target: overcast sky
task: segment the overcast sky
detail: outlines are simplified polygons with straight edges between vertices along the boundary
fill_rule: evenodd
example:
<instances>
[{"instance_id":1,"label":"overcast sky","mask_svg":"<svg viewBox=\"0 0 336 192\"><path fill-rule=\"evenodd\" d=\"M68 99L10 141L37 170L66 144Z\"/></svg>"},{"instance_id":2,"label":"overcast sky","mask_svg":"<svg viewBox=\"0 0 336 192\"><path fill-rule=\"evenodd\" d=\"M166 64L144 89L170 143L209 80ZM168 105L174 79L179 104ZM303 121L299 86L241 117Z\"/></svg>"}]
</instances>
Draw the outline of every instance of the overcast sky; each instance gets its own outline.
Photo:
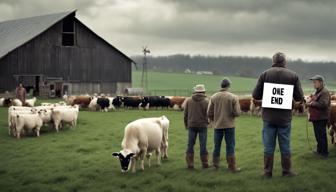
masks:
<instances>
[{"instance_id":1,"label":"overcast sky","mask_svg":"<svg viewBox=\"0 0 336 192\"><path fill-rule=\"evenodd\" d=\"M141 54L142 45L148 45L154 55L165 55L178 53L189 54L214 55L270 56L275 52L280 51L284 52L291 58L301 58L305 60L336 60L336 0L0 0L0 20L6 20L72 10L77 8L77 17L98 34L125 53L131 56Z\"/></svg>"}]
</instances>

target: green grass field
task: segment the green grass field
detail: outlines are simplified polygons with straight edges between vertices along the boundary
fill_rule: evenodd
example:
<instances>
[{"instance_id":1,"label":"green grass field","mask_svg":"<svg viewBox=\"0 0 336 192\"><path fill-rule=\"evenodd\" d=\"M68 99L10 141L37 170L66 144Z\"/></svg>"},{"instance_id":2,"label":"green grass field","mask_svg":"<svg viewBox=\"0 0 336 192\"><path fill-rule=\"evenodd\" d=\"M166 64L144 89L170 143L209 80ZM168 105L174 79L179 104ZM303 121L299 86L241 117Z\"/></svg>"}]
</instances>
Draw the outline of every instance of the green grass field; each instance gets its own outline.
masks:
<instances>
[{"instance_id":1,"label":"green grass field","mask_svg":"<svg viewBox=\"0 0 336 192\"><path fill-rule=\"evenodd\" d=\"M208 90L209 95L219 90L220 83L224 76L216 75L197 75L193 74L173 73L152 72L148 72L148 93L155 95L176 95L189 96L192 92L192 88L197 84L205 84L207 90ZM252 91L256 84L256 79L250 78L241 77L233 76L229 76L232 82L231 91L239 95L244 94L251 94ZM141 87L141 71L132 71L133 87ZM308 94L313 92L312 86L309 81L302 81L302 85L305 92ZM333 82L328 82L328 88L334 92L336 89L336 84Z\"/></svg>"},{"instance_id":2,"label":"green grass field","mask_svg":"<svg viewBox=\"0 0 336 192\"><path fill-rule=\"evenodd\" d=\"M295 178L282 178L278 150L276 156L274 179L266 180L261 178L263 154L261 139L261 120L257 117L242 116L237 120L236 139L237 137L236 148L237 160L242 169L242 173L234 174L227 172L225 160L221 162L222 167L218 172L212 168L205 170L201 170L198 152L196 156L196 171L187 171L184 158L187 139L187 131L183 128L182 113L177 111L153 110L149 111L127 110L106 113L81 111L76 129L64 129L57 134L54 130L44 129L39 139L34 136L25 137L19 140L8 136L6 127L7 115L7 108L0 108L0 191L32 191L36 192L69 191L95 191L99 192L108 191L179 191L183 192L190 191L314 191L333 191L336 186L336 150L334 146L329 146L331 155L329 159L323 160L313 155L309 150L306 139L305 122L305 117L296 117L293 122L292 137L293 160L295 170L300 174ZM161 167L153 166L137 173L121 174L118 160L111 157L111 153L120 150L120 144L123 137L123 129L128 122L143 117L159 116L165 114L171 121L169 133L169 159L163 162ZM213 147L213 130L209 128L208 143L208 149L211 154ZM310 140L314 143L312 132L310 129ZM222 150L222 158L224 155L224 144ZM195 151L200 152L197 145Z\"/></svg>"}]
</instances>

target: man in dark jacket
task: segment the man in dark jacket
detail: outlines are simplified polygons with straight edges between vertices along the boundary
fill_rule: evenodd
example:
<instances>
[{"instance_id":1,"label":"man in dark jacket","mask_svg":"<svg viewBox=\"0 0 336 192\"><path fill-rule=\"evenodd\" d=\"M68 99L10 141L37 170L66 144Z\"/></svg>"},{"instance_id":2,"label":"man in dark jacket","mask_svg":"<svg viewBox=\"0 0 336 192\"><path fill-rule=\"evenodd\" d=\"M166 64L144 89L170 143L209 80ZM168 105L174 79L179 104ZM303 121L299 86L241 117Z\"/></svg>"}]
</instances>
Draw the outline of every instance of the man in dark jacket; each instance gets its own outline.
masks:
<instances>
[{"instance_id":1,"label":"man in dark jacket","mask_svg":"<svg viewBox=\"0 0 336 192\"><path fill-rule=\"evenodd\" d=\"M285 176L293 176L297 175L291 170L291 161L290 138L291 129L292 111L288 109L262 108L263 129L262 134L263 134L264 154L264 176L268 178L272 177L273 164L274 158L274 152L276 144L276 138L278 137L279 144L281 153L282 175ZM293 85L293 97L296 102L304 102L304 97L300 81L296 73L286 68L286 56L282 53L276 53L273 57L273 64L271 68L263 72L260 76L256 86L253 92L253 98L256 100L261 102L263 95L263 91L264 83L269 83L282 84Z\"/></svg>"},{"instance_id":2,"label":"man in dark jacket","mask_svg":"<svg viewBox=\"0 0 336 192\"><path fill-rule=\"evenodd\" d=\"M207 115L208 99L206 98L204 85L197 85L194 89L194 93L191 98L188 98L184 109L184 120L185 128L188 129L188 144L186 154L186 160L188 169L194 169L194 146L196 141L197 135L199 135L200 151L200 155L202 163L202 168L208 168L208 152L206 147L207 139L207 128L208 124Z\"/></svg>"},{"instance_id":3,"label":"man in dark jacket","mask_svg":"<svg viewBox=\"0 0 336 192\"><path fill-rule=\"evenodd\" d=\"M314 89L315 87L316 91L311 97L309 101L308 100L307 105L309 108L309 120L313 123L315 136L317 143L317 147L316 154L320 155L325 158L329 157L328 156L328 149L326 129L330 113L331 97L329 92L325 87L325 82L323 77L319 75L315 75L315 76L309 79L313 81Z\"/></svg>"}]
</instances>

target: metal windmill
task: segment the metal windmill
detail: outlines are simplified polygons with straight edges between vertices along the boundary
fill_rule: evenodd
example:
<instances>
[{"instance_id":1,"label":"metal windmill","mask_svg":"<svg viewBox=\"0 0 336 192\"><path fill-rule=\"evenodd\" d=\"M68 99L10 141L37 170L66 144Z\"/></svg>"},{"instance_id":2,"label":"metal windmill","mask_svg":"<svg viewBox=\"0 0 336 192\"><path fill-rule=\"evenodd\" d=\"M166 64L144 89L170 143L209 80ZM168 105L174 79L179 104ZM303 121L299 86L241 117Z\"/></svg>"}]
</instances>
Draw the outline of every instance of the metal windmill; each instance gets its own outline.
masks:
<instances>
[{"instance_id":1,"label":"metal windmill","mask_svg":"<svg viewBox=\"0 0 336 192\"><path fill-rule=\"evenodd\" d=\"M141 83L142 89L143 87L146 91L148 88L148 76L147 71L148 73L147 62L147 54L150 54L150 50L146 47L148 46L144 46L143 48L143 52L144 56L143 59L142 74Z\"/></svg>"}]
</instances>

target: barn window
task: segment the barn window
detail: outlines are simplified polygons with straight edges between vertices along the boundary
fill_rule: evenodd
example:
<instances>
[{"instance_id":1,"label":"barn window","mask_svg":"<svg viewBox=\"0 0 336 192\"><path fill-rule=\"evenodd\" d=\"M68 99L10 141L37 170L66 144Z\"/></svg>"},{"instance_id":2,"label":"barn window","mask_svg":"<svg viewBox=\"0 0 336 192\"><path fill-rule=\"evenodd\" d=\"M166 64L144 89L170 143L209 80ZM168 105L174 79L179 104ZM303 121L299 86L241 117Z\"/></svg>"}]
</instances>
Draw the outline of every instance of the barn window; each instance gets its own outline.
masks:
<instances>
[{"instance_id":1,"label":"barn window","mask_svg":"<svg viewBox=\"0 0 336 192\"><path fill-rule=\"evenodd\" d=\"M74 17L68 17L63 20L62 43L62 45L65 46L74 46L75 44L76 39L75 38L75 28Z\"/></svg>"}]
</instances>

